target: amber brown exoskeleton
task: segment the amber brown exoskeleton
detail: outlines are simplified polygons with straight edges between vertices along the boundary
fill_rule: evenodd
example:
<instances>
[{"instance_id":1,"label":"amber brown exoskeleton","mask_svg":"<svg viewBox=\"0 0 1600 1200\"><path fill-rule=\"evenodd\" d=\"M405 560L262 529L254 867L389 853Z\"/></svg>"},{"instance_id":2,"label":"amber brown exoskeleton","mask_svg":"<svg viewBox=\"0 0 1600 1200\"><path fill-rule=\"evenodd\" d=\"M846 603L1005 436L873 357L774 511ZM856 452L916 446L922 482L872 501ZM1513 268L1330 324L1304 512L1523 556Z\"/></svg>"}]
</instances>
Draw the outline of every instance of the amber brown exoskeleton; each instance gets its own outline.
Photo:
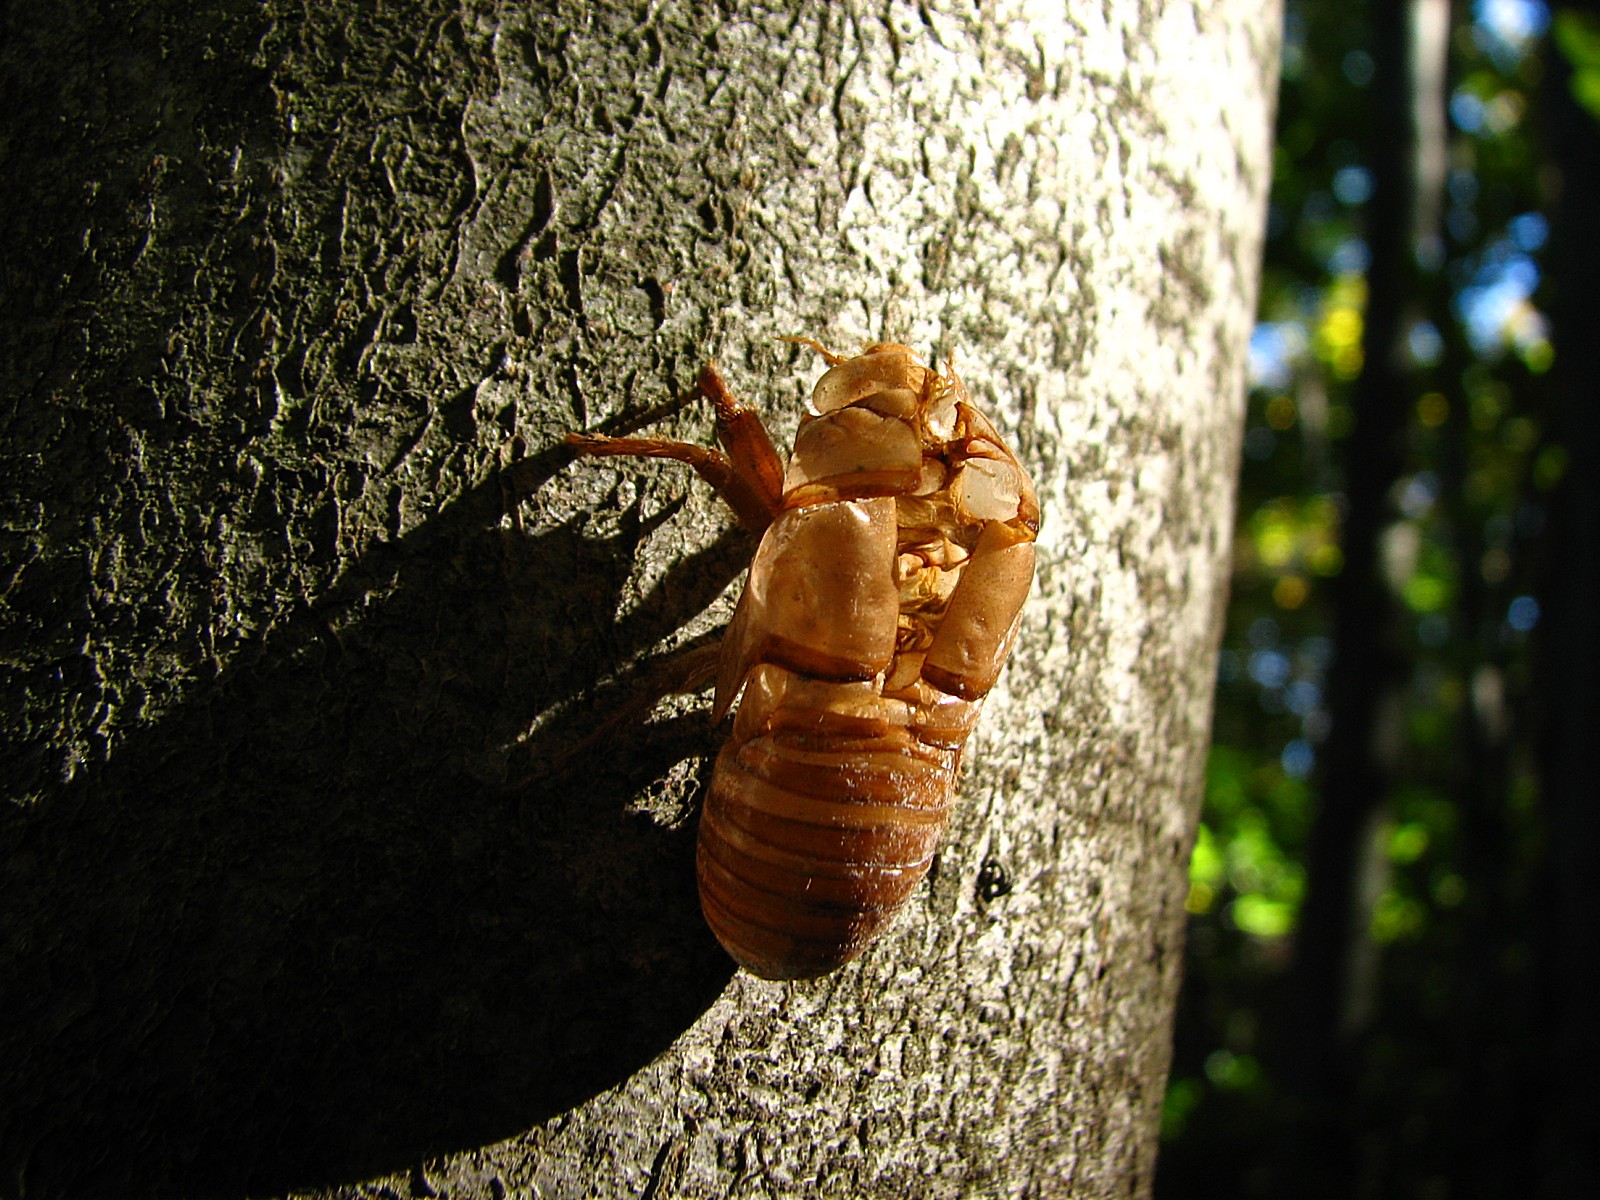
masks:
<instances>
[{"instance_id":1,"label":"amber brown exoskeleton","mask_svg":"<svg viewBox=\"0 0 1600 1200\"><path fill-rule=\"evenodd\" d=\"M714 486L745 524L763 534L721 649L713 709L719 721L739 697L731 735L719 755L699 823L697 871L705 920L734 959L769 980L815 977L855 958L891 920L929 868L954 800L962 748L1011 648L1032 579L1039 512L1032 482L992 425L973 405L953 369L941 376L904 346L883 342L847 358L806 340L828 361L785 467L757 415L734 398L714 364L701 370L699 388L715 406L721 450L664 440L571 434L567 442L581 454L662 457L687 463Z\"/></svg>"}]
</instances>

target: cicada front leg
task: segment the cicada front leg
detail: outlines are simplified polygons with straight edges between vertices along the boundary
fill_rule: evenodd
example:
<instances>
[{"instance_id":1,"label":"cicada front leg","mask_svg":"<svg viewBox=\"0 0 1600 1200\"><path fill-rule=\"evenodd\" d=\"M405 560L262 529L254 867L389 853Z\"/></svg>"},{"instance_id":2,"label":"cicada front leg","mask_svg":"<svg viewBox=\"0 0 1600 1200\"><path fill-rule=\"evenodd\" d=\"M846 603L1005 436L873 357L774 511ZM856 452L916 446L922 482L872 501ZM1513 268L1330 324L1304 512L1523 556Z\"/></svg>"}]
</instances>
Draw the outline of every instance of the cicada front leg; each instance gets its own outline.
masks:
<instances>
[{"instance_id":1,"label":"cicada front leg","mask_svg":"<svg viewBox=\"0 0 1600 1200\"><path fill-rule=\"evenodd\" d=\"M620 438L578 433L568 434L565 443L580 455L663 458L685 463L710 484L731 507L742 524L755 533L764 531L778 512L782 496L783 464L759 415L734 397L714 364L708 362L697 378L698 391L713 403L720 450L693 444L654 438Z\"/></svg>"}]
</instances>

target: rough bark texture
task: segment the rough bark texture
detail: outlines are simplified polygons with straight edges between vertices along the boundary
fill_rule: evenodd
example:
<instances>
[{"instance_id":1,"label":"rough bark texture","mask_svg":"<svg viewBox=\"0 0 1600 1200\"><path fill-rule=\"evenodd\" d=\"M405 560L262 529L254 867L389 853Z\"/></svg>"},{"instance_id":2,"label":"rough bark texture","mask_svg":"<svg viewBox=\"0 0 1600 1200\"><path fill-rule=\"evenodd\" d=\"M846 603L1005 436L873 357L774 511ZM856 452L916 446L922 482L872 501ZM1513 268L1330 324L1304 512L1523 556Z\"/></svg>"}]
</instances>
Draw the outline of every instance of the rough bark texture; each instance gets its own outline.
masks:
<instances>
[{"instance_id":1,"label":"rough bark texture","mask_svg":"<svg viewBox=\"0 0 1600 1200\"><path fill-rule=\"evenodd\" d=\"M94 11L24 0L3 18L3 530L4 810L0 820L0 1190L21 1195L205 1195L301 1188L462 1196L1140 1196L1150 1182L1227 559L1244 345L1251 318L1278 26L1274 2L953 5L659 5L110 3ZM808 333L845 350L881 336L948 353L1035 472L1045 513L1036 601L976 739L948 849L907 917L860 962L816 984L777 986L736 975L700 922L692 887L692 810L716 739L697 700L591 732L649 686L643 658L712 633L751 548L704 489L659 465L563 463L562 431L619 424L687 386L707 355L787 432L820 365L785 336ZM708 415L689 408L665 427L703 438Z\"/></svg>"}]
</instances>

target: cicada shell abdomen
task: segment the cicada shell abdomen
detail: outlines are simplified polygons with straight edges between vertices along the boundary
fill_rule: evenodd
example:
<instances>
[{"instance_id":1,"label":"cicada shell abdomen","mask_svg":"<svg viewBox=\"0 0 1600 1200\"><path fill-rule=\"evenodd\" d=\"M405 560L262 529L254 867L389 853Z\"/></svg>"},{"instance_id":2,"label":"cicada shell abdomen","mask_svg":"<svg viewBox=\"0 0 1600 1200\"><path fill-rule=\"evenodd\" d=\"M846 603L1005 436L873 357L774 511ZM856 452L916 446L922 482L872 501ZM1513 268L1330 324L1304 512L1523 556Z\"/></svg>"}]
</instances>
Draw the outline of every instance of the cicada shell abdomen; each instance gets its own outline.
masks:
<instances>
[{"instance_id":1,"label":"cicada shell abdomen","mask_svg":"<svg viewBox=\"0 0 1600 1200\"><path fill-rule=\"evenodd\" d=\"M719 716L742 691L731 737L720 754L700 821L697 863L702 908L711 928L738 963L768 979L806 978L829 972L858 955L892 919L927 871L947 823L964 743L1011 647L1033 574L1038 508L1031 482L993 427L971 404L958 378L939 376L906 347L881 343L848 360L832 356L798 432L771 523L765 531L722 651L716 705Z\"/></svg>"}]
</instances>

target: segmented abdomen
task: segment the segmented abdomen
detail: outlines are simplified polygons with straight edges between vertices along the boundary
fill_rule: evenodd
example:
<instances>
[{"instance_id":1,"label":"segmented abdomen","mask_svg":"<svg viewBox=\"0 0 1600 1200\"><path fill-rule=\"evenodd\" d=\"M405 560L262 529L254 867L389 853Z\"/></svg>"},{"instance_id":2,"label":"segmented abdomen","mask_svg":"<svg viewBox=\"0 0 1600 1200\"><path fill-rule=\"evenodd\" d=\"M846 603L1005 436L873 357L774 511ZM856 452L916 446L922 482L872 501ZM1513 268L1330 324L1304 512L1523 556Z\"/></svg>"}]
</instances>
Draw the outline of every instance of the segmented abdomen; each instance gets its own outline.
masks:
<instances>
[{"instance_id":1,"label":"segmented abdomen","mask_svg":"<svg viewBox=\"0 0 1600 1200\"><path fill-rule=\"evenodd\" d=\"M826 973L855 957L889 922L928 869L943 833L954 793L958 750L924 745L902 727L870 733L839 728L836 713L788 711L785 723L798 726L813 720L820 730L778 729L742 742L732 738L720 755L700 822L698 868L702 905L708 924L735 959L758 975L774 979L808 978Z\"/></svg>"}]
</instances>

